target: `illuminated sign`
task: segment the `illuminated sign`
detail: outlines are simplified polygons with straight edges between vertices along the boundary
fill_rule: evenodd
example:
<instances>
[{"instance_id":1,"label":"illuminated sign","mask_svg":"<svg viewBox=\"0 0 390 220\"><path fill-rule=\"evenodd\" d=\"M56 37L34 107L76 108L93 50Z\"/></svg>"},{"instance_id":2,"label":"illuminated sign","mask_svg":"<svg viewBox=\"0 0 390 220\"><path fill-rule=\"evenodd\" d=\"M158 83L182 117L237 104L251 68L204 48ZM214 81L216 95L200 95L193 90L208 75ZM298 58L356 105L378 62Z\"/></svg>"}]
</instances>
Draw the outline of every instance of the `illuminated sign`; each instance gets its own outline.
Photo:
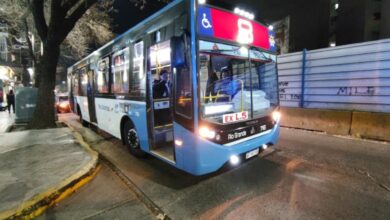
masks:
<instances>
[{"instance_id":1,"label":"illuminated sign","mask_svg":"<svg viewBox=\"0 0 390 220\"><path fill-rule=\"evenodd\" d=\"M228 12L212 8L201 6L198 11L198 31L200 35L208 37L213 37L224 40L236 42L246 45L252 45L267 50L275 50L270 43L270 34L268 28L260 24L240 16L233 13Z\"/></svg>"},{"instance_id":2,"label":"illuminated sign","mask_svg":"<svg viewBox=\"0 0 390 220\"><path fill-rule=\"evenodd\" d=\"M229 123L240 121L244 121L249 119L249 115L247 111L244 111L242 112L230 114L227 114L223 115L223 122L224 124Z\"/></svg>"}]
</instances>

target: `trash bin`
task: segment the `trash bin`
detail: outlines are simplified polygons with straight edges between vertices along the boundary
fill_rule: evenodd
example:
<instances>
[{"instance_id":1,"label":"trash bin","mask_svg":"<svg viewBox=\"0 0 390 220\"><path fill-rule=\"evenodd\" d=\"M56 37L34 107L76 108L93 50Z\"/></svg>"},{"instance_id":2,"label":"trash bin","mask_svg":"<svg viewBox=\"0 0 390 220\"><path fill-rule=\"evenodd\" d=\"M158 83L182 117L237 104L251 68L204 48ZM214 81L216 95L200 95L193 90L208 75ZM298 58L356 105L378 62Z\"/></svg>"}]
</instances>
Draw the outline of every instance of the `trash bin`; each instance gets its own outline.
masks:
<instances>
[{"instance_id":1,"label":"trash bin","mask_svg":"<svg viewBox=\"0 0 390 220\"><path fill-rule=\"evenodd\" d=\"M36 88L31 88L21 87L23 88L18 88L15 93L15 122L18 123L25 123L29 122L32 118L36 107L38 89Z\"/></svg>"}]
</instances>

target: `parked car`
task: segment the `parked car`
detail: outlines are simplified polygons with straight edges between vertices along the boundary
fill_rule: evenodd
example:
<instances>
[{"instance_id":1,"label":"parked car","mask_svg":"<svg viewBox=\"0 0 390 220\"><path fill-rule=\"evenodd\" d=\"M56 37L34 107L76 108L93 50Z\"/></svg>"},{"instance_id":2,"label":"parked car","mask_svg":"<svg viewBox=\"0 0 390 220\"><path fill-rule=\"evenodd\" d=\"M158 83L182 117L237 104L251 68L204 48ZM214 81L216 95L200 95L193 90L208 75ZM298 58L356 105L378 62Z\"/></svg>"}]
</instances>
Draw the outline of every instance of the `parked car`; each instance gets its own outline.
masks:
<instances>
[{"instance_id":1,"label":"parked car","mask_svg":"<svg viewBox=\"0 0 390 220\"><path fill-rule=\"evenodd\" d=\"M57 94L59 95L56 95L56 109L58 113L68 113L70 112L70 108L69 99L68 95L61 94Z\"/></svg>"}]
</instances>

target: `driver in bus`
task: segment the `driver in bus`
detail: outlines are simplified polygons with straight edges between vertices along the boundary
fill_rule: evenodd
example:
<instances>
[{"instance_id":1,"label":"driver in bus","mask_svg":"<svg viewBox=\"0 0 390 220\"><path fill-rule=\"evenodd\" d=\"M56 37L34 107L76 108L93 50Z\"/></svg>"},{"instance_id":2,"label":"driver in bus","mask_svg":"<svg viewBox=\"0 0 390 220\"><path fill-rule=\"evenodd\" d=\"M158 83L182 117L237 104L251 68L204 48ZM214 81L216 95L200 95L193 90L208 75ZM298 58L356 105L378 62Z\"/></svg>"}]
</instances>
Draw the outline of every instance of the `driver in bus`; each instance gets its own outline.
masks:
<instances>
[{"instance_id":1,"label":"driver in bus","mask_svg":"<svg viewBox=\"0 0 390 220\"><path fill-rule=\"evenodd\" d=\"M223 67L221 73L222 71L222 79L218 81L215 86L214 91L217 94L222 94L229 95L231 99L234 97L241 88L240 89L241 86L238 80L236 79L234 79L232 71L227 67ZM227 101L229 100L222 99L223 101ZM221 99L219 99L217 100L221 101Z\"/></svg>"}]
</instances>

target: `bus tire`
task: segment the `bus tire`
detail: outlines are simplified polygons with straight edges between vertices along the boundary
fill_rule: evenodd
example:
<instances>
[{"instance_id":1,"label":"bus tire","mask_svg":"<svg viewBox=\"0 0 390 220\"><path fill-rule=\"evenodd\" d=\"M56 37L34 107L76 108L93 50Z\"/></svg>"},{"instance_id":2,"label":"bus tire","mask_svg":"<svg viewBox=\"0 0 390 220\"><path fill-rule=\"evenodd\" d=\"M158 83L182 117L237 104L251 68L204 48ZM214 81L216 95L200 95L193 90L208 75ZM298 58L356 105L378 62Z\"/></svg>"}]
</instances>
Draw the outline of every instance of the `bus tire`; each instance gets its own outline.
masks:
<instances>
[{"instance_id":1,"label":"bus tire","mask_svg":"<svg viewBox=\"0 0 390 220\"><path fill-rule=\"evenodd\" d=\"M123 134L124 142L131 154L132 154L137 157L142 158L146 156L146 153L140 148L140 144L139 139L137 132L135 128L130 121L127 120L124 125L123 128Z\"/></svg>"}]
</instances>

